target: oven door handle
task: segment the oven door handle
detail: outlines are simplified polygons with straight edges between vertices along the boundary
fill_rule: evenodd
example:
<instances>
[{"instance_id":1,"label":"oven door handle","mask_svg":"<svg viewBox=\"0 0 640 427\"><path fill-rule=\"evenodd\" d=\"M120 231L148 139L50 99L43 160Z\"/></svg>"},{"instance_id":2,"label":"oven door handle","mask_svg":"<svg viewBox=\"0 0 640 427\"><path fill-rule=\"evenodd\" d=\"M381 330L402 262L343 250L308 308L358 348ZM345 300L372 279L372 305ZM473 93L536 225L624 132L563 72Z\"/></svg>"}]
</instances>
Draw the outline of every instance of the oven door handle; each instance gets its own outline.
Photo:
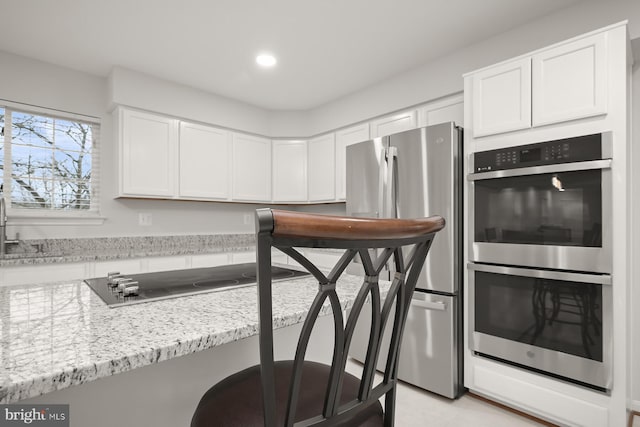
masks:
<instances>
[{"instance_id":1,"label":"oven door handle","mask_svg":"<svg viewBox=\"0 0 640 427\"><path fill-rule=\"evenodd\" d=\"M606 285L611 285L611 275L590 274L545 270L529 269L523 268L492 265L469 263L467 265L469 270L491 273L529 277L536 278L577 282L590 283Z\"/></svg>"},{"instance_id":2,"label":"oven door handle","mask_svg":"<svg viewBox=\"0 0 640 427\"><path fill-rule=\"evenodd\" d=\"M571 163L556 164L552 165L535 166L515 169L501 170L489 172L472 173L467 176L468 181L509 177L528 175L535 175L540 174L599 169L611 169L612 159L597 160Z\"/></svg>"}]
</instances>

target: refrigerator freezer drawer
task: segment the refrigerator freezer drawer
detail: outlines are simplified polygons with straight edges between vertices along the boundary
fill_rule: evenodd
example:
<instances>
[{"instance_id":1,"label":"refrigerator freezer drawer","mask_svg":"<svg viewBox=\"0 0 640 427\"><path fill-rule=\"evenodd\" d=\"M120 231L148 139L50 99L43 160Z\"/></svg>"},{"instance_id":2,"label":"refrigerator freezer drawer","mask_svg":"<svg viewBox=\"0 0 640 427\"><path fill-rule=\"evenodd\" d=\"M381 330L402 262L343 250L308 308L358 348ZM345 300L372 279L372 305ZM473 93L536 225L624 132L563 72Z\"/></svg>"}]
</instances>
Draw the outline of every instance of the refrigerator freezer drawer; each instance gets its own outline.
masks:
<instances>
[{"instance_id":1,"label":"refrigerator freezer drawer","mask_svg":"<svg viewBox=\"0 0 640 427\"><path fill-rule=\"evenodd\" d=\"M457 318L458 314L457 297L436 295L427 293L416 292L412 301L405 328L399 361L398 379L449 398L455 398L461 393L460 363L458 355L458 329ZM370 305L363 307L362 317L357 324L350 351L350 356L362 362L365 358L370 320ZM390 332L388 327L383 338L381 357L377 364L378 371L384 371Z\"/></svg>"}]
</instances>

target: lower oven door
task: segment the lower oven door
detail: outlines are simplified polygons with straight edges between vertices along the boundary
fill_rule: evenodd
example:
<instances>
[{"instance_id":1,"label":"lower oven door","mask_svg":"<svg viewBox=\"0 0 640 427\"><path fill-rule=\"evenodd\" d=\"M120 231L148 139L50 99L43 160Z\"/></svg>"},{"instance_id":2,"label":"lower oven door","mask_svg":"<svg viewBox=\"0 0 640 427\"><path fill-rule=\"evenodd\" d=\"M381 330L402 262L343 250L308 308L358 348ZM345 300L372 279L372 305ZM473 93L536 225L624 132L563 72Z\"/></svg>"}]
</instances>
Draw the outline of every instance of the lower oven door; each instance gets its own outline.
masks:
<instances>
[{"instance_id":1,"label":"lower oven door","mask_svg":"<svg viewBox=\"0 0 640 427\"><path fill-rule=\"evenodd\" d=\"M611 309L611 276L478 264L469 264L470 346L475 353L604 390L611 389Z\"/></svg>"}]
</instances>

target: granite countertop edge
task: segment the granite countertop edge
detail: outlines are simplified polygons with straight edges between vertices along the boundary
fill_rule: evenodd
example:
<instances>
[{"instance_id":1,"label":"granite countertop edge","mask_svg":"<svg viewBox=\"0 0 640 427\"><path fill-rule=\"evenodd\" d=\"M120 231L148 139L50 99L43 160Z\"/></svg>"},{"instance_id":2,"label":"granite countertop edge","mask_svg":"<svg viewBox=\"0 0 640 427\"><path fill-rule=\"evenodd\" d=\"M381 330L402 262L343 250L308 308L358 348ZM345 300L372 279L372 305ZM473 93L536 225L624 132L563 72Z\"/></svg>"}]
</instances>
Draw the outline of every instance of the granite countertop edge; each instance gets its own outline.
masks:
<instances>
[{"instance_id":1,"label":"granite countertop edge","mask_svg":"<svg viewBox=\"0 0 640 427\"><path fill-rule=\"evenodd\" d=\"M88 288L84 289L79 281L65 282L66 286L81 289L88 305L84 315L88 312L100 323L105 322L112 326L111 330L97 330L107 337L98 337L95 324L88 325L84 323L78 326L92 330L86 334L99 349L84 356L84 363L78 363L73 359L51 366L47 361L53 354L30 353L28 349L9 360L2 360L8 366L0 376L0 403L5 404L39 396L69 387L84 384L95 380L219 346L253 336L258 334L257 305L255 298L255 289L242 288L231 291L205 294L112 309L106 307ZM274 283L274 293L280 292L284 296L278 304L274 304L273 324L276 329L293 325L304 321L318 284L311 278ZM171 320L154 318L161 312L178 313L195 304L209 306L217 303L226 305L218 311L209 313L210 319L205 319L201 329L193 331L187 321L175 326L175 331L166 332L162 338L150 338L148 326L171 326ZM140 343L149 341L152 345L136 344L127 349L127 343L113 344L118 341L117 322L121 320L119 314L123 313L124 321L142 306L146 306L140 314L148 320L138 332ZM341 298L344 309L350 309L362 279L351 276L345 283L347 289ZM320 314L326 315L331 312L328 302ZM227 313L231 313L237 317L232 320L219 320L227 317ZM14 287L18 289L33 289L36 285ZM71 352L75 355L81 352L70 344ZM43 284L39 287L51 288L51 284ZM198 302L197 297L203 298L204 302ZM300 281L305 282L305 286L300 286ZM51 318L59 315L54 313Z\"/></svg>"},{"instance_id":2,"label":"granite countertop edge","mask_svg":"<svg viewBox=\"0 0 640 427\"><path fill-rule=\"evenodd\" d=\"M110 253L100 253L57 255L49 255L7 259L0 259L0 267L20 266L31 265L41 265L67 263L74 263L98 261L106 261L122 259L172 256L211 254L250 251L255 249L255 245L242 245L238 246L212 247L206 248L186 248L162 250L132 250Z\"/></svg>"},{"instance_id":3,"label":"granite countertop edge","mask_svg":"<svg viewBox=\"0 0 640 427\"><path fill-rule=\"evenodd\" d=\"M154 238L95 238L96 244L89 249L82 251L73 248L73 241L86 242L92 239L58 239L64 240L64 244L50 244L54 247L52 251L38 252L13 253L0 258L0 267L29 266L56 264L109 261L123 259L157 257L200 255L239 252L255 250L255 236L251 234L239 235L185 236L165 236L154 239L162 244L149 245L149 240ZM312 250L322 252L336 252L335 249L315 248ZM26 243L26 248L39 243ZM44 240L35 242L46 242L39 244L50 245Z\"/></svg>"},{"instance_id":4,"label":"granite countertop edge","mask_svg":"<svg viewBox=\"0 0 640 427\"><path fill-rule=\"evenodd\" d=\"M57 239L27 240L21 241L19 247L15 248L13 253L0 257L0 267L7 267L14 266L105 261L121 259L222 253L232 251L247 251L255 249L255 234L220 234L217 235L156 236L97 238Z\"/></svg>"},{"instance_id":5,"label":"granite countertop edge","mask_svg":"<svg viewBox=\"0 0 640 427\"><path fill-rule=\"evenodd\" d=\"M92 363L61 370L19 383L6 384L0 384L0 404L14 403L21 400L36 397L73 386L80 385L103 378L133 370L142 367L209 349L256 335L259 329L257 324L250 325L233 330L220 332L184 341L178 340L174 343L163 347L151 348L144 352L126 355L97 363ZM294 323L285 322L284 327Z\"/></svg>"}]
</instances>

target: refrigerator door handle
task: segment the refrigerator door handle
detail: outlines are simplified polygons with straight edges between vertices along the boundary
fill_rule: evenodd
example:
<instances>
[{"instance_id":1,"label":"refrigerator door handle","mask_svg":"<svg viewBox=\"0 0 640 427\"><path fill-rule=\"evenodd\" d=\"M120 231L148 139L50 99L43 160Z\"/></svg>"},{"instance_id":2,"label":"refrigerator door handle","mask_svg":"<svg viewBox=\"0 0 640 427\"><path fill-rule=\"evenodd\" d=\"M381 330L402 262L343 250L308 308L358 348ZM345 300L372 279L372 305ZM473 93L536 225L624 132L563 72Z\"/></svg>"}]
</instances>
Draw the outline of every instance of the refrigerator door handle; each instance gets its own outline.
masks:
<instances>
[{"instance_id":1,"label":"refrigerator door handle","mask_svg":"<svg viewBox=\"0 0 640 427\"><path fill-rule=\"evenodd\" d=\"M387 150L383 147L379 153L379 172L378 195L377 199L378 203L378 211L376 217L381 218L386 218L385 203L385 183L386 177L385 175L386 171L386 167L382 165L385 160Z\"/></svg>"},{"instance_id":2,"label":"refrigerator door handle","mask_svg":"<svg viewBox=\"0 0 640 427\"><path fill-rule=\"evenodd\" d=\"M384 203L386 208L385 215L386 218L397 218L397 213L396 204L393 197L394 195L394 187L396 183L397 177L397 147L390 146L387 151L387 181L385 189L385 201Z\"/></svg>"},{"instance_id":3,"label":"refrigerator door handle","mask_svg":"<svg viewBox=\"0 0 640 427\"><path fill-rule=\"evenodd\" d=\"M446 310L446 305L444 302L440 301L435 301L437 302L430 301L413 299L411 302L411 305L431 310L444 311Z\"/></svg>"}]
</instances>

